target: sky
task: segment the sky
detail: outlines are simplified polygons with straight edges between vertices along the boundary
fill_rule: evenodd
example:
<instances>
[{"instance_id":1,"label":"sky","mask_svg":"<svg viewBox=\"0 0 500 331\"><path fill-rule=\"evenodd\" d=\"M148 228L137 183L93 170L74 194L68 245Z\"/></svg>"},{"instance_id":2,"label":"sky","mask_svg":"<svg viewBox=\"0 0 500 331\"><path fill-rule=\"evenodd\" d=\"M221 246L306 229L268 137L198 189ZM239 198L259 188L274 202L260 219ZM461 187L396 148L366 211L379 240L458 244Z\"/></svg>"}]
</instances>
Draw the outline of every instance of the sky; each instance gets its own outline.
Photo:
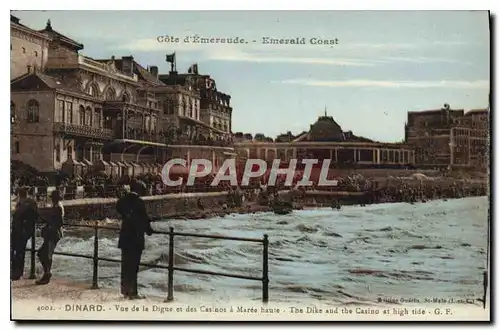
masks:
<instances>
[{"instance_id":1,"label":"sky","mask_svg":"<svg viewBox=\"0 0 500 331\"><path fill-rule=\"evenodd\" d=\"M296 134L308 129L325 111L337 121L345 131L351 130L355 134L379 141L396 142L404 139L404 126L408 111L439 109L447 102L453 109L487 108L490 76L490 42L488 13L484 11L168 11L13 11L23 24L35 29L43 29L50 18L53 29L84 44L82 54L95 58L131 56L143 66L158 65L160 73L168 73L170 66L165 60L165 54L176 52L178 73L186 72L191 64L198 63L199 74L210 74L216 81L218 91L232 95L231 104L233 108L233 132L261 133L272 137L290 131ZM183 43L184 38L196 35L204 37L245 38L249 44L205 44ZM305 37L306 45L261 44L263 37L291 39ZM311 38L338 40L336 45L314 45L309 42ZM180 43L159 43L157 37L168 36L179 37Z\"/></svg>"}]
</instances>

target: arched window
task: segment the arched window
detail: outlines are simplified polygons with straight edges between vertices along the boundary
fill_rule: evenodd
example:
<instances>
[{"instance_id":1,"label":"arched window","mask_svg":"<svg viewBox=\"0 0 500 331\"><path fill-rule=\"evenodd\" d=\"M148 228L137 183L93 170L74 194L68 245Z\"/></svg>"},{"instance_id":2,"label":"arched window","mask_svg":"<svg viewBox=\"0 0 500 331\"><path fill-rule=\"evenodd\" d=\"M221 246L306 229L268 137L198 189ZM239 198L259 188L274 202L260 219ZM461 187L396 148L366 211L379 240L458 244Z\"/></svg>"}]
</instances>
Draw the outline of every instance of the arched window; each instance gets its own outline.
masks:
<instances>
[{"instance_id":1,"label":"arched window","mask_svg":"<svg viewBox=\"0 0 500 331\"><path fill-rule=\"evenodd\" d=\"M110 100L111 101L116 99L116 93L114 89L110 88L109 88L106 93L106 100Z\"/></svg>"},{"instance_id":2,"label":"arched window","mask_svg":"<svg viewBox=\"0 0 500 331\"><path fill-rule=\"evenodd\" d=\"M98 97L98 91L99 93L98 86L95 84L91 84L89 87L89 94L93 97Z\"/></svg>"},{"instance_id":3,"label":"arched window","mask_svg":"<svg viewBox=\"0 0 500 331\"><path fill-rule=\"evenodd\" d=\"M27 119L29 123L38 123L39 121L39 102L33 99L29 101L28 100L27 109Z\"/></svg>"},{"instance_id":4,"label":"arched window","mask_svg":"<svg viewBox=\"0 0 500 331\"><path fill-rule=\"evenodd\" d=\"M129 94L125 92L122 97L122 101L127 103L130 102L130 98Z\"/></svg>"},{"instance_id":5,"label":"arched window","mask_svg":"<svg viewBox=\"0 0 500 331\"><path fill-rule=\"evenodd\" d=\"M85 125L85 110L83 106L80 106L79 109L79 124L81 125Z\"/></svg>"},{"instance_id":6,"label":"arched window","mask_svg":"<svg viewBox=\"0 0 500 331\"><path fill-rule=\"evenodd\" d=\"M14 124L16 121L16 109L15 104L11 101L10 109L11 119L11 124Z\"/></svg>"},{"instance_id":7,"label":"arched window","mask_svg":"<svg viewBox=\"0 0 500 331\"><path fill-rule=\"evenodd\" d=\"M92 109L89 107L87 107L85 111L85 125L90 126L92 126Z\"/></svg>"}]
</instances>

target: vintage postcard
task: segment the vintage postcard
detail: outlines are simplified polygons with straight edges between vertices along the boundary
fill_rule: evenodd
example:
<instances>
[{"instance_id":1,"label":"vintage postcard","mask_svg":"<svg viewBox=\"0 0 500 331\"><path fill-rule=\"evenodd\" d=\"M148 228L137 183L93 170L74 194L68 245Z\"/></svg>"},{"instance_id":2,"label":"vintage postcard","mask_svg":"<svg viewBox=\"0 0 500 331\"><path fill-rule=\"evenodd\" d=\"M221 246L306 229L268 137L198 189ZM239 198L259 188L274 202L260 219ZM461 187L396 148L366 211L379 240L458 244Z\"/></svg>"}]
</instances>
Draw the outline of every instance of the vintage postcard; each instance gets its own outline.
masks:
<instances>
[{"instance_id":1,"label":"vintage postcard","mask_svg":"<svg viewBox=\"0 0 500 331\"><path fill-rule=\"evenodd\" d=\"M11 319L16 320L115 320L328 321L490 321L489 265L490 255L489 179L490 167L490 12L481 11L12 11L10 17L11 55L10 88L11 132Z\"/></svg>"}]
</instances>

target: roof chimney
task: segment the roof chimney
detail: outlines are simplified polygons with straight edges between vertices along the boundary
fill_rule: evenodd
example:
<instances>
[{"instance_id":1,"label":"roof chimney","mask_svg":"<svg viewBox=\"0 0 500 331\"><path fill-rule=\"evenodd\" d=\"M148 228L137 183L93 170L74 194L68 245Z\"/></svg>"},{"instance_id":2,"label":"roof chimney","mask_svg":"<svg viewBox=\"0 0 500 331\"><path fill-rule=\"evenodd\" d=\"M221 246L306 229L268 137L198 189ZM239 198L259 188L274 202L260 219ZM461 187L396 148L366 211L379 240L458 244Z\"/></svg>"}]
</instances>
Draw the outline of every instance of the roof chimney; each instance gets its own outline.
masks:
<instances>
[{"instance_id":1,"label":"roof chimney","mask_svg":"<svg viewBox=\"0 0 500 331\"><path fill-rule=\"evenodd\" d=\"M151 66L149 67L149 71L157 80L158 78L158 67L156 66Z\"/></svg>"},{"instance_id":2,"label":"roof chimney","mask_svg":"<svg viewBox=\"0 0 500 331\"><path fill-rule=\"evenodd\" d=\"M46 25L46 28L44 28L48 31L52 31L51 21L49 18Z\"/></svg>"},{"instance_id":3,"label":"roof chimney","mask_svg":"<svg viewBox=\"0 0 500 331\"><path fill-rule=\"evenodd\" d=\"M122 72L128 75L132 76L133 74L133 63L134 59L133 56L125 56L123 57L122 58Z\"/></svg>"}]
</instances>

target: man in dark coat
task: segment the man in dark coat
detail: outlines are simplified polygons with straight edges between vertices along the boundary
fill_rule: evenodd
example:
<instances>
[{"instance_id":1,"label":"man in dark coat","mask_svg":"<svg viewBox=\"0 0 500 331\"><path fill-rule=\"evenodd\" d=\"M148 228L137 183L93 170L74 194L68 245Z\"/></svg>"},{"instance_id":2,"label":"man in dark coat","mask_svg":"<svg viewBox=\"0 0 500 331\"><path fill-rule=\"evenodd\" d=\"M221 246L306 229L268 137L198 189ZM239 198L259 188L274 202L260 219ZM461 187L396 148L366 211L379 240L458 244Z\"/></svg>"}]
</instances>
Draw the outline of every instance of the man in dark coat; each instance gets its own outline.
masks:
<instances>
[{"instance_id":1,"label":"man in dark coat","mask_svg":"<svg viewBox=\"0 0 500 331\"><path fill-rule=\"evenodd\" d=\"M145 241L144 234L151 235L153 232L144 202L140 196L145 194L146 187L138 182L132 182L130 186L131 191L126 194L119 199L116 207L118 212L122 218L122 223L119 238L118 246L121 250L121 292L126 298L133 299L140 299L137 289L137 275L139 271L139 265L141 261L141 256L145 246Z\"/></svg>"},{"instance_id":2,"label":"man in dark coat","mask_svg":"<svg viewBox=\"0 0 500 331\"><path fill-rule=\"evenodd\" d=\"M44 285L49 283L52 275L51 272L53 257L57 244L62 237L62 228L64 217L64 209L61 200L61 195L60 191L56 189L51 194L52 207L50 208L48 216L45 222L46 224L42 230L43 243L38 252L38 256L43 268L44 273L40 280L35 281L37 285Z\"/></svg>"},{"instance_id":3,"label":"man in dark coat","mask_svg":"<svg viewBox=\"0 0 500 331\"><path fill-rule=\"evenodd\" d=\"M38 218L38 208L36 202L32 199L28 197L26 188L20 188L18 192L19 198L15 211L13 215L11 233L11 280L19 280L24 272L25 256L26 246L29 239L33 237L35 228L35 223Z\"/></svg>"}]
</instances>

